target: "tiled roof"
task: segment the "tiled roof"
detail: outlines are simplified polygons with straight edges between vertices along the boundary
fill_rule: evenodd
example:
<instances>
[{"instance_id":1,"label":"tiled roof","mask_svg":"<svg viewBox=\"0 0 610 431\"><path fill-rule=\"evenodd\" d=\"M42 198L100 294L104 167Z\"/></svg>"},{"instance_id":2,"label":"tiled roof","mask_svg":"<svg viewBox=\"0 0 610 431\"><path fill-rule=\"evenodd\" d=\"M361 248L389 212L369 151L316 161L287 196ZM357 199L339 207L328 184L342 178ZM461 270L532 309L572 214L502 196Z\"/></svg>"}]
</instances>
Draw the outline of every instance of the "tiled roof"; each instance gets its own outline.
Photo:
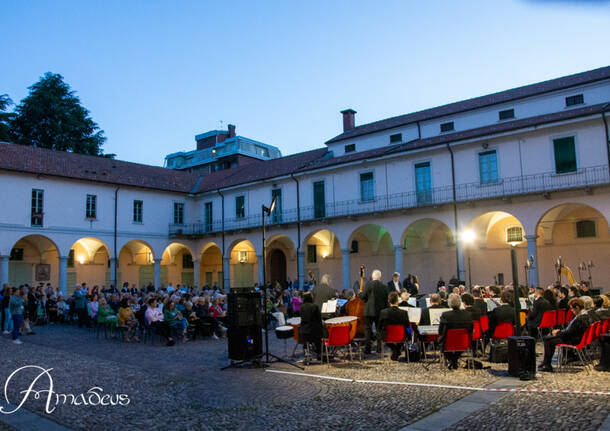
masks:
<instances>
[{"instance_id":1,"label":"tiled roof","mask_svg":"<svg viewBox=\"0 0 610 431\"><path fill-rule=\"evenodd\" d=\"M0 169L37 174L63 177L114 184L176 192L189 192L197 180L198 175L164 168L110 159L101 157L77 154L6 143L0 143Z\"/></svg>"},{"instance_id":2,"label":"tiled roof","mask_svg":"<svg viewBox=\"0 0 610 431\"><path fill-rule=\"evenodd\" d=\"M510 101L593 82L610 78L610 66L550 80L503 91L416 112L386 119L358 126L339 135L329 140L327 144L402 126L419 121L429 120L435 118L454 114L496 104L505 103Z\"/></svg>"}]
</instances>

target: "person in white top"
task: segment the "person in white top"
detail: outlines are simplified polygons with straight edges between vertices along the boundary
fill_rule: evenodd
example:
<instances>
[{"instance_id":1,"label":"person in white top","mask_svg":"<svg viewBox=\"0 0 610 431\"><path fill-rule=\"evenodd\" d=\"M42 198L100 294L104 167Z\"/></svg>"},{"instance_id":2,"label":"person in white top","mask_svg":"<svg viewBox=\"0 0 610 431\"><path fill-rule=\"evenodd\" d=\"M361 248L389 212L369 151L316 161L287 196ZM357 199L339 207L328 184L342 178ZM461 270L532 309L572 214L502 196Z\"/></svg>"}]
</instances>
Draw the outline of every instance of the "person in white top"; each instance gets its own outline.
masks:
<instances>
[{"instance_id":1,"label":"person in white top","mask_svg":"<svg viewBox=\"0 0 610 431\"><path fill-rule=\"evenodd\" d=\"M148 324L151 328L155 328L159 334L167 339L167 345L171 346L175 344L175 342L171 336L171 329L167 323L163 319L163 314L159 308L157 308L157 300L154 298L149 299L147 308L145 314L145 318Z\"/></svg>"},{"instance_id":2,"label":"person in white top","mask_svg":"<svg viewBox=\"0 0 610 431\"><path fill-rule=\"evenodd\" d=\"M400 280L400 275L398 272L394 272L391 281L387 283L387 286L388 294L394 291L396 291L400 296L402 286Z\"/></svg>"}]
</instances>

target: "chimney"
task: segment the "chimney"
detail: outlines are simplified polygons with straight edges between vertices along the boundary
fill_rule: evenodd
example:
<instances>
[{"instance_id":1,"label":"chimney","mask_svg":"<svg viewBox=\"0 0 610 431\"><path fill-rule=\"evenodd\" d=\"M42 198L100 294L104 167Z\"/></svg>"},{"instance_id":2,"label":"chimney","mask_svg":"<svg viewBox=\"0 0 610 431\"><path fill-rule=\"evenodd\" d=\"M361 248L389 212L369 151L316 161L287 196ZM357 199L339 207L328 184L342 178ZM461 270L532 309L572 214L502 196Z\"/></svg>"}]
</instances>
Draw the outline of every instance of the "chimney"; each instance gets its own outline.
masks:
<instances>
[{"instance_id":1,"label":"chimney","mask_svg":"<svg viewBox=\"0 0 610 431\"><path fill-rule=\"evenodd\" d=\"M343 116L343 131L345 132L350 130L354 128L355 126L355 117L356 111L350 108L345 110L341 111L341 113Z\"/></svg>"},{"instance_id":2,"label":"chimney","mask_svg":"<svg viewBox=\"0 0 610 431\"><path fill-rule=\"evenodd\" d=\"M232 138L236 136L235 130L236 128L236 126L232 124L228 124L228 130L229 136L227 137Z\"/></svg>"}]
</instances>

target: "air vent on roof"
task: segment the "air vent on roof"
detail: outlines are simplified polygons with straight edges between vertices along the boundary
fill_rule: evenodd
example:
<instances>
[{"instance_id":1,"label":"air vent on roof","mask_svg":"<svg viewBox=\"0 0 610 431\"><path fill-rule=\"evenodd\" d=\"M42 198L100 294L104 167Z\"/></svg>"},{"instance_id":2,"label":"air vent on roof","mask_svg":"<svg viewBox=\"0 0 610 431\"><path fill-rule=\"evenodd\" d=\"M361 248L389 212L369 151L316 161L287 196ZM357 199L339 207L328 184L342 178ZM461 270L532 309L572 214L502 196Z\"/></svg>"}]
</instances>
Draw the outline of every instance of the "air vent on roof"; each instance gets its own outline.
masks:
<instances>
[{"instance_id":1,"label":"air vent on roof","mask_svg":"<svg viewBox=\"0 0 610 431\"><path fill-rule=\"evenodd\" d=\"M396 133L398 134L394 134L390 135L390 143L393 143L402 142L402 134L400 133Z\"/></svg>"},{"instance_id":2,"label":"air vent on roof","mask_svg":"<svg viewBox=\"0 0 610 431\"><path fill-rule=\"evenodd\" d=\"M448 123L444 123L440 124L440 133L452 131L454 130L454 122L446 122Z\"/></svg>"},{"instance_id":3,"label":"air vent on roof","mask_svg":"<svg viewBox=\"0 0 610 431\"><path fill-rule=\"evenodd\" d=\"M566 97L565 102L566 100L566 107L575 105L584 104L584 98L583 94L576 94L578 95L570 96Z\"/></svg>"},{"instance_id":4,"label":"air vent on roof","mask_svg":"<svg viewBox=\"0 0 610 431\"><path fill-rule=\"evenodd\" d=\"M349 144L345 145L345 153L354 152L355 150L355 144Z\"/></svg>"},{"instance_id":5,"label":"air vent on roof","mask_svg":"<svg viewBox=\"0 0 610 431\"><path fill-rule=\"evenodd\" d=\"M514 109L509 109L505 110L499 111L499 120L503 120L512 119L515 117L514 113Z\"/></svg>"}]
</instances>

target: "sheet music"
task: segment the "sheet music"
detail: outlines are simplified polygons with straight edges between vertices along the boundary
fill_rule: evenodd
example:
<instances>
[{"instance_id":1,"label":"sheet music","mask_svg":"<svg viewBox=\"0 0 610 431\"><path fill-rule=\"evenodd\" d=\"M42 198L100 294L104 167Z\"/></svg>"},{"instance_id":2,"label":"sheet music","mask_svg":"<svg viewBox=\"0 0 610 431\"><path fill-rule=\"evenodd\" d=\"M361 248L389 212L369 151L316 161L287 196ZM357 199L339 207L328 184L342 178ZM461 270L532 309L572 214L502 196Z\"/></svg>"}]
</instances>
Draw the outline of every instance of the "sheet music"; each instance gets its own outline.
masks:
<instances>
[{"instance_id":1,"label":"sheet music","mask_svg":"<svg viewBox=\"0 0 610 431\"><path fill-rule=\"evenodd\" d=\"M431 308L430 310L429 308L430 321L431 325L439 325L440 321L440 317L444 312L451 311L451 309L449 308Z\"/></svg>"},{"instance_id":2,"label":"sheet music","mask_svg":"<svg viewBox=\"0 0 610 431\"><path fill-rule=\"evenodd\" d=\"M413 307L417 307L417 299L412 297L408 299L407 302L409 304Z\"/></svg>"},{"instance_id":3,"label":"sheet music","mask_svg":"<svg viewBox=\"0 0 610 431\"><path fill-rule=\"evenodd\" d=\"M486 298L484 299L487 304L487 308L488 312L490 312L494 310L498 305L493 300L489 298Z\"/></svg>"},{"instance_id":4,"label":"sheet music","mask_svg":"<svg viewBox=\"0 0 610 431\"><path fill-rule=\"evenodd\" d=\"M413 307L398 307L408 312L409 317L409 321L412 323L419 324L421 317L422 310L421 308Z\"/></svg>"},{"instance_id":5,"label":"sheet music","mask_svg":"<svg viewBox=\"0 0 610 431\"><path fill-rule=\"evenodd\" d=\"M429 308L430 306L430 298L428 297L425 298L426 304L426 308Z\"/></svg>"},{"instance_id":6,"label":"sheet music","mask_svg":"<svg viewBox=\"0 0 610 431\"><path fill-rule=\"evenodd\" d=\"M524 298L519 298L521 310L525 310L529 308L527 302L528 301Z\"/></svg>"},{"instance_id":7,"label":"sheet music","mask_svg":"<svg viewBox=\"0 0 610 431\"><path fill-rule=\"evenodd\" d=\"M335 313L336 311L337 305L337 301L336 299L334 300L330 300L324 303L323 304L322 308L321 313Z\"/></svg>"}]
</instances>

